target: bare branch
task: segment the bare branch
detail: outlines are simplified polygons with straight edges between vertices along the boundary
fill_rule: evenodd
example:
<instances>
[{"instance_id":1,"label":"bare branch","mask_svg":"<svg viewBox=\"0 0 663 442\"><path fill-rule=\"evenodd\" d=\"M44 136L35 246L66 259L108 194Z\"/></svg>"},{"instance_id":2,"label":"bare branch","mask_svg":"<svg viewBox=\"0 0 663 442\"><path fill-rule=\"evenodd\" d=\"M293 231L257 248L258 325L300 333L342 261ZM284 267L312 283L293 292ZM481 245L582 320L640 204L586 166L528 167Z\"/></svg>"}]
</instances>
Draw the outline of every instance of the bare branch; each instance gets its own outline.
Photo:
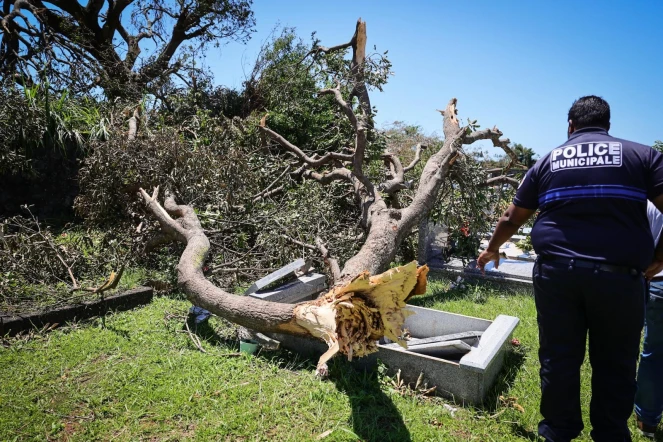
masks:
<instances>
[{"instance_id":1,"label":"bare branch","mask_svg":"<svg viewBox=\"0 0 663 442\"><path fill-rule=\"evenodd\" d=\"M337 102L352 124L353 128L357 129L357 119L352 109L343 98L340 89L340 85L336 88L330 89L326 89L319 91L318 95L324 95L333 94Z\"/></svg>"},{"instance_id":2,"label":"bare branch","mask_svg":"<svg viewBox=\"0 0 663 442\"><path fill-rule=\"evenodd\" d=\"M352 40L353 56L351 66L353 89L352 97L355 94L359 100L359 104L362 111L360 117L357 121L356 128L355 148L353 166L353 170L360 180L363 178L363 164L364 156L367 140L367 131L370 127L372 115L372 110L367 88L364 77L364 67L366 51L367 34L366 33L366 22L360 19L357 22L355 33Z\"/></svg>"},{"instance_id":3,"label":"bare branch","mask_svg":"<svg viewBox=\"0 0 663 442\"><path fill-rule=\"evenodd\" d=\"M406 173L414 168L419 162L421 158L421 151L427 149L427 145L424 145L420 143L419 142L416 146L416 148L415 157L409 165L404 168L404 172Z\"/></svg>"},{"instance_id":4,"label":"bare branch","mask_svg":"<svg viewBox=\"0 0 663 442\"><path fill-rule=\"evenodd\" d=\"M517 156L513 150L509 147L510 141L508 138L501 138L503 134L496 126L492 129L486 129L466 134L463 138L463 144L468 144L468 145L480 140L490 139L492 142L494 147L500 147L511 159L511 164L507 168L520 164Z\"/></svg>"},{"instance_id":5,"label":"bare branch","mask_svg":"<svg viewBox=\"0 0 663 442\"><path fill-rule=\"evenodd\" d=\"M137 106L134 110L132 117L129 120L129 128L127 136L127 141L134 141L136 138L138 128L139 114L139 107Z\"/></svg>"},{"instance_id":6,"label":"bare branch","mask_svg":"<svg viewBox=\"0 0 663 442\"><path fill-rule=\"evenodd\" d=\"M386 163L388 163L392 172L394 176L399 176L402 178L404 174L404 169L400 160L396 154L389 152L385 152L382 156Z\"/></svg>"},{"instance_id":7,"label":"bare branch","mask_svg":"<svg viewBox=\"0 0 663 442\"><path fill-rule=\"evenodd\" d=\"M312 251L316 251L319 249L314 246L310 244L302 242L288 235L281 233L279 236L295 244Z\"/></svg>"},{"instance_id":8,"label":"bare branch","mask_svg":"<svg viewBox=\"0 0 663 442\"><path fill-rule=\"evenodd\" d=\"M265 117L260 121L259 128L262 133L268 136L300 160L304 165L292 174L297 178L300 173L307 177L325 184L338 180L348 180L353 186L356 200L362 210L362 224L367 227L370 223L370 218L374 212L371 207L377 203L382 209L387 207L379 191L363 172L364 155L367 143L367 133L372 126L372 111L364 74L366 50L366 23L360 19L357 23L355 33L350 43L332 48L324 48L331 50L337 50L351 46L353 50L353 55L351 63L351 76L352 96L358 96L361 111L358 117L353 111L351 105L346 102L341 93L339 84L336 88L321 90L318 95L333 94L337 103L343 111L355 130L355 140L353 154L335 153L328 153L320 158L311 157L277 133L266 127ZM305 169L319 167L330 164L337 168L329 172L318 172ZM351 162L352 170L341 166L343 162Z\"/></svg>"},{"instance_id":9,"label":"bare branch","mask_svg":"<svg viewBox=\"0 0 663 442\"><path fill-rule=\"evenodd\" d=\"M310 50L308 54L303 58L305 58L312 54L326 53L330 53L345 49L346 49L352 46L354 40L354 36L353 39L349 42L342 44L330 47L318 46Z\"/></svg>"},{"instance_id":10,"label":"bare branch","mask_svg":"<svg viewBox=\"0 0 663 442\"><path fill-rule=\"evenodd\" d=\"M273 186L274 186L284 177L286 173L290 171L291 166L289 164L282 173L264 189L255 195L253 197L253 201L254 203L261 199L265 197L265 194L267 194ZM283 187L282 185L281 188Z\"/></svg>"},{"instance_id":11,"label":"bare branch","mask_svg":"<svg viewBox=\"0 0 663 442\"><path fill-rule=\"evenodd\" d=\"M518 179L504 175L500 176L494 177L488 179L480 185L485 186L490 186L498 184L507 184L511 185L515 189L517 189L520 183Z\"/></svg>"},{"instance_id":12,"label":"bare branch","mask_svg":"<svg viewBox=\"0 0 663 442\"><path fill-rule=\"evenodd\" d=\"M273 196L282 193L286 186L282 185L275 188L260 194L254 198L253 198L252 202L255 203Z\"/></svg>"},{"instance_id":13,"label":"bare branch","mask_svg":"<svg viewBox=\"0 0 663 442\"><path fill-rule=\"evenodd\" d=\"M328 265L332 274L333 282L329 285L332 285L339 281L341 276L341 271L337 259L331 257L328 250L320 237L316 237L316 244L322 255L325 263Z\"/></svg>"},{"instance_id":14,"label":"bare branch","mask_svg":"<svg viewBox=\"0 0 663 442\"><path fill-rule=\"evenodd\" d=\"M391 179L379 185L378 190L389 195L391 195L399 191L407 188L404 178L404 169L397 155L387 152L382 156L385 161L390 167L391 171Z\"/></svg>"},{"instance_id":15,"label":"bare branch","mask_svg":"<svg viewBox=\"0 0 663 442\"><path fill-rule=\"evenodd\" d=\"M20 12L22 8L28 9L32 12L34 7L26 0L16 0L13 5L13 10L7 15L2 19L1 23L2 27L5 32L10 33L10 31L7 27L10 21L12 21L17 17L22 17L27 23L28 19Z\"/></svg>"},{"instance_id":16,"label":"bare branch","mask_svg":"<svg viewBox=\"0 0 663 442\"><path fill-rule=\"evenodd\" d=\"M353 161L353 155L349 154L344 154L332 152L333 153L328 153L321 157L316 159L310 157L299 148L291 143L279 134L264 126L259 126L259 129L268 135L272 139L281 145L281 146L311 167L319 167L328 164L334 160L345 161Z\"/></svg>"},{"instance_id":17,"label":"bare branch","mask_svg":"<svg viewBox=\"0 0 663 442\"><path fill-rule=\"evenodd\" d=\"M411 204L404 210L403 215L406 220L409 229L413 228L421 216L427 216L436 199L443 181L446 177L451 166L462 146L464 136L467 128L460 126L457 116L457 98L451 98L444 111L439 111L443 116L443 128L445 139L443 145L439 151L430 157L422 172L417 190Z\"/></svg>"},{"instance_id":18,"label":"bare branch","mask_svg":"<svg viewBox=\"0 0 663 442\"><path fill-rule=\"evenodd\" d=\"M160 205L157 200L159 188L160 187L156 186L151 197L141 187L139 190L139 194L145 201L148 207L159 223L162 229L163 233L168 235L181 242L186 242L186 232L181 224L177 223L161 205ZM167 199L172 197L167 195Z\"/></svg>"}]
</instances>

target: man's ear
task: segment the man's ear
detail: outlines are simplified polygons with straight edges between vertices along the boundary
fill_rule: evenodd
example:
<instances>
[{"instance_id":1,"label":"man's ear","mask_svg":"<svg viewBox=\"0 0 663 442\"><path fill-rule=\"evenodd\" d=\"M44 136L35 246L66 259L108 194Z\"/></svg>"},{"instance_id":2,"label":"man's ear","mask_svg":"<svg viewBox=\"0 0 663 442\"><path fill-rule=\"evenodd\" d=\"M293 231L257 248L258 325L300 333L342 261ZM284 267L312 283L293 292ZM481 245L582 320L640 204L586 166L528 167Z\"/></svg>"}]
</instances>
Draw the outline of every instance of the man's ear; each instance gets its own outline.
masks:
<instances>
[{"instance_id":1,"label":"man's ear","mask_svg":"<svg viewBox=\"0 0 663 442\"><path fill-rule=\"evenodd\" d=\"M572 132L575 132L575 126L572 120L568 120L568 128L567 132L568 136L572 136L570 135L574 133Z\"/></svg>"}]
</instances>

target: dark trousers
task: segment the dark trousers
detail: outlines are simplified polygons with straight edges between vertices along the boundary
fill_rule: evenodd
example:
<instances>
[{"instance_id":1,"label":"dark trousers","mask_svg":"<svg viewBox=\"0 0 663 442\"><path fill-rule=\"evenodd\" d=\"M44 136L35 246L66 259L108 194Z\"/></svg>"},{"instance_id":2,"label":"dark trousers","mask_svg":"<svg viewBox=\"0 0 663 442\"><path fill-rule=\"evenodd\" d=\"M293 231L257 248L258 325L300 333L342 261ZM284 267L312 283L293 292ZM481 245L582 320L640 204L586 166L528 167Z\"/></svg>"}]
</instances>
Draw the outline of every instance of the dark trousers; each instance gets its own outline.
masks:
<instances>
[{"instance_id":1,"label":"dark trousers","mask_svg":"<svg viewBox=\"0 0 663 442\"><path fill-rule=\"evenodd\" d=\"M655 427L660 423L663 413L663 281L651 282L649 290L650 297L647 303L643 346L638 369L638 388L635 399L635 410L637 415L644 424Z\"/></svg>"},{"instance_id":2,"label":"dark trousers","mask_svg":"<svg viewBox=\"0 0 663 442\"><path fill-rule=\"evenodd\" d=\"M572 267L563 264L539 262L534 267L533 278L540 346L541 412L543 419L539 425L539 434L548 440L556 442L568 441L578 436L583 428L580 400L580 368L584 360L587 336L589 336L589 356L592 369L592 394L590 406L591 435L594 441L631 441L627 423L632 412L636 387L636 367L644 318L646 288L644 277Z\"/></svg>"}]
</instances>

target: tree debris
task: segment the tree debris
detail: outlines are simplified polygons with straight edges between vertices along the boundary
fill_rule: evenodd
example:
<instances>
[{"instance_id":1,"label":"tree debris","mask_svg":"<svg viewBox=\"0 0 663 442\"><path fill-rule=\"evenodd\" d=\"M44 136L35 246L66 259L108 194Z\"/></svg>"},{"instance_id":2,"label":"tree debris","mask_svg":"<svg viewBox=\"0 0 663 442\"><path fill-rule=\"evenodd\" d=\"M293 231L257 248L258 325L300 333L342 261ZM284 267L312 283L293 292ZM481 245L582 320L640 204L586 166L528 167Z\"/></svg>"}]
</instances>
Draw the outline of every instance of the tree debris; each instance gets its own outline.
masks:
<instances>
[{"instance_id":1,"label":"tree debris","mask_svg":"<svg viewBox=\"0 0 663 442\"><path fill-rule=\"evenodd\" d=\"M187 245L178 263L178 283L193 304L238 324L258 332L275 332L319 338L327 343L329 350L320 358L316 372L320 375L327 375L326 362L338 352L345 354L350 358L364 356L377 350L377 341L384 336L406 347L403 328L404 320L410 313L404 309L409 298L426 292L427 266L418 267L415 261L372 277L367 270L345 283L340 283L318 299L294 305L269 302L254 298L233 295L213 285L206 279L202 269L209 250L209 242L194 210L189 206L176 204L173 197L168 194L163 207L158 201L158 187L151 196L141 188L140 193L153 215L160 223L163 235Z\"/></svg>"}]
</instances>

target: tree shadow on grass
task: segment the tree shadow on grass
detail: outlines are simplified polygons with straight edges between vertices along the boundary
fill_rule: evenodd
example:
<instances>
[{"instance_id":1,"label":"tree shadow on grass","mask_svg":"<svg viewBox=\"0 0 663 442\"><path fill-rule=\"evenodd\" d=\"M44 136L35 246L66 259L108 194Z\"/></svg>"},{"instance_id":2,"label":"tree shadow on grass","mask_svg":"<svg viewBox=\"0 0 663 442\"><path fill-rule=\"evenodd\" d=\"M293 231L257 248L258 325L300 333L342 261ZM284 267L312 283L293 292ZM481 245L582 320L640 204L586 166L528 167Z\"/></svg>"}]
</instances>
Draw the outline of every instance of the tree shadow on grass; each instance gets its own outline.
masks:
<instances>
[{"instance_id":1,"label":"tree shadow on grass","mask_svg":"<svg viewBox=\"0 0 663 442\"><path fill-rule=\"evenodd\" d=\"M514 435L526 440L535 441L539 441L542 439L538 436L538 432L536 431L527 430L522 424L513 422L511 425L511 430Z\"/></svg>"},{"instance_id":2,"label":"tree shadow on grass","mask_svg":"<svg viewBox=\"0 0 663 442\"><path fill-rule=\"evenodd\" d=\"M320 356L311 354L310 357L282 348L272 351L260 347L255 356L276 365L280 369L291 371L314 371L316 367L315 360ZM239 352L239 340L237 334L226 327L216 327L208 321L197 324L195 324L192 318L187 318L190 330L194 334L202 341L204 341L213 346L222 347L234 352ZM181 329L186 330L184 324Z\"/></svg>"},{"instance_id":3,"label":"tree shadow on grass","mask_svg":"<svg viewBox=\"0 0 663 442\"><path fill-rule=\"evenodd\" d=\"M210 323L208 320L195 325L193 318L187 316L187 322L192 333L196 335L201 341L204 341L214 346L221 346L234 348L236 350L238 349L238 345L236 339L232 339L220 335L214 327ZM186 326L184 324L181 329L186 330Z\"/></svg>"},{"instance_id":4,"label":"tree shadow on grass","mask_svg":"<svg viewBox=\"0 0 663 442\"><path fill-rule=\"evenodd\" d=\"M127 341L131 341L131 333L127 330L121 329L116 327L112 325L106 325L105 328L109 331L127 340Z\"/></svg>"},{"instance_id":5,"label":"tree shadow on grass","mask_svg":"<svg viewBox=\"0 0 663 442\"><path fill-rule=\"evenodd\" d=\"M526 360L528 349L521 347L512 347L507 349L503 366L496 378L494 384L487 393L483 403L482 410L492 413L498 409L501 404L499 398L501 396L508 396L508 393L515 379ZM507 343L509 347L511 345Z\"/></svg>"},{"instance_id":6,"label":"tree shadow on grass","mask_svg":"<svg viewBox=\"0 0 663 442\"><path fill-rule=\"evenodd\" d=\"M523 347L512 347L506 350L504 364L497 376L494 384L488 392L480 410L487 414L501 413L498 411L506 405L500 400L500 396L509 397L509 391L514 381L525 361L529 350ZM529 430L519 422L511 422L511 431L513 435L526 440L537 441L541 440L538 435L536 430Z\"/></svg>"},{"instance_id":7,"label":"tree shadow on grass","mask_svg":"<svg viewBox=\"0 0 663 442\"><path fill-rule=\"evenodd\" d=\"M353 432L357 438L363 441L387 441L410 442L411 438L408 430L399 411L390 398L381 389L377 371L363 364L355 365L340 357L336 357L329 362L330 372L329 380L335 383L338 390L346 394L349 400L352 412L351 423ZM311 372L315 370L317 357L321 354L311 354L310 358L286 349L282 349L275 351L260 351L256 356L277 365L281 369L292 371L306 371ZM237 341L226 339L218 334L214 327L205 322L191 327L191 331L201 339L215 345L237 348Z\"/></svg>"},{"instance_id":8,"label":"tree shadow on grass","mask_svg":"<svg viewBox=\"0 0 663 442\"><path fill-rule=\"evenodd\" d=\"M335 383L338 390L344 392L348 397L352 411L351 423L353 431L358 438L364 441L397 441L407 442L412 440L408 430L399 411L391 399L382 391L377 371L373 369L365 369L361 366L356 366L341 358L334 358L330 363L330 380Z\"/></svg>"}]
</instances>

